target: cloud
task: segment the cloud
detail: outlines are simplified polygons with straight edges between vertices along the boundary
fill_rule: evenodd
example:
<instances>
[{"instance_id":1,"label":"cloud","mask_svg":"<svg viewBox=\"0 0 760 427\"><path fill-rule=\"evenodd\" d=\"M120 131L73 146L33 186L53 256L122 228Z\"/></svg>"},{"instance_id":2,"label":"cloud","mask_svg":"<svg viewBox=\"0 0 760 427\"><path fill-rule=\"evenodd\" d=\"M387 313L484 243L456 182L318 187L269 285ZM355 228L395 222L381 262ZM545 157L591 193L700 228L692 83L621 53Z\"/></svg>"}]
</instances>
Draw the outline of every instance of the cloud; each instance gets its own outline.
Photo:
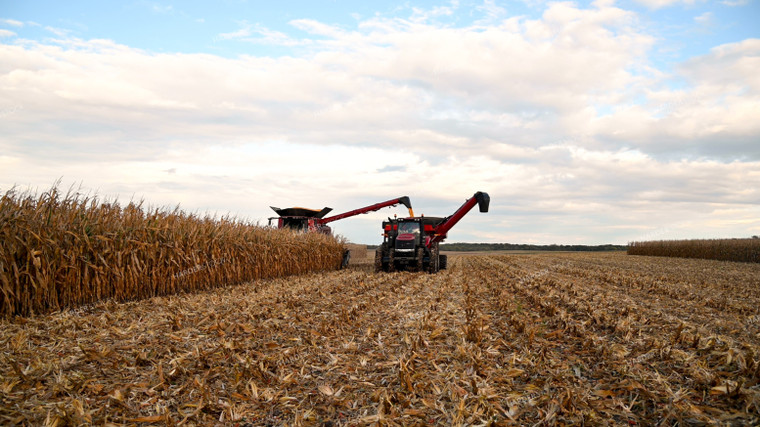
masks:
<instances>
[{"instance_id":1,"label":"cloud","mask_svg":"<svg viewBox=\"0 0 760 427\"><path fill-rule=\"evenodd\" d=\"M312 19L298 19L290 21L290 24L295 27L310 34L332 38L340 38L345 36L346 32L334 26L328 25Z\"/></svg>"},{"instance_id":2,"label":"cloud","mask_svg":"<svg viewBox=\"0 0 760 427\"><path fill-rule=\"evenodd\" d=\"M723 0L725 1L721 1L721 4L731 7L744 6L748 4L749 4L750 0L737 0L733 1L729 0Z\"/></svg>"},{"instance_id":3,"label":"cloud","mask_svg":"<svg viewBox=\"0 0 760 427\"><path fill-rule=\"evenodd\" d=\"M57 41L22 40L0 45L0 113L3 130L0 141L1 188L17 183L44 186L62 176L127 198L136 193L162 204L235 212L255 218L266 218L268 205L330 206L348 210L403 194L422 199L420 208L432 215L448 215L476 190L489 191L493 201L491 214L467 218L451 238L544 243L619 243L659 229L717 235L739 234L745 228L759 227L760 117L760 40L752 39L717 46L708 53L687 60L668 72L654 68L649 56L657 41L635 13L602 1L585 8L569 3L549 3L539 17L508 17L487 1L474 24L456 25L436 22L463 7L455 2L436 10L414 11L407 18L373 16L348 29L307 18L289 21L303 38L242 21L237 30L218 35L217 43L237 41L296 47L290 56L224 58L207 54L175 54L144 51L107 40L80 40L61 30ZM376 244L376 229L351 238ZM671 79L684 82L677 90L667 84ZM672 226L687 217L689 225Z\"/></svg>"},{"instance_id":4,"label":"cloud","mask_svg":"<svg viewBox=\"0 0 760 427\"><path fill-rule=\"evenodd\" d=\"M16 36L16 33L12 31L3 29L0 29L0 38L12 37Z\"/></svg>"},{"instance_id":5,"label":"cloud","mask_svg":"<svg viewBox=\"0 0 760 427\"><path fill-rule=\"evenodd\" d=\"M496 5L495 0L484 0L483 4L475 8L479 10L485 12L486 20L490 20L503 19L507 17L507 10L500 6ZM488 22L486 21L481 21L481 23Z\"/></svg>"},{"instance_id":6,"label":"cloud","mask_svg":"<svg viewBox=\"0 0 760 427\"><path fill-rule=\"evenodd\" d=\"M258 24L251 24L243 22L238 30L226 33L221 33L216 37L217 41L224 40L233 40L258 44L262 45L283 46L297 46L308 42L295 39L284 33L267 28Z\"/></svg>"},{"instance_id":7,"label":"cloud","mask_svg":"<svg viewBox=\"0 0 760 427\"><path fill-rule=\"evenodd\" d=\"M23 27L24 23L20 21L11 19L0 19L0 23L1 23L5 25L16 27Z\"/></svg>"},{"instance_id":8,"label":"cloud","mask_svg":"<svg viewBox=\"0 0 760 427\"><path fill-rule=\"evenodd\" d=\"M700 15L695 17L694 20L697 23L703 25L709 25L713 23L713 13L711 12L705 12Z\"/></svg>"},{"instance_id":9,"label":"cloud","mask_svg":"<svg viewBox=\"0 0 760 427\"><path fill-rule=\"evenodd\" d=\"M158 3L150 3L150 8L154 13L163 14L170 14L174 13L174 9L172 5L166 5Z\"/></svg>"},{"instance_id":10,"label":"cloud","mask_svg":"<svg viewBox=\"0 0 760 427\"><path fill-rule=\"evenodd\" d=\"M689 6L706 1L704 0L636 0L636 2L644 5L651 9L658 9L673 6L679 4L687 5Z\"/></svg>"},{"instance_id":11,"label":"cloud","mask_svg":"<svg viewBox=\"0 0 760 427\"><path fill-rule=\"evenodd\" d=\"M71 31L67 29L63 29L50 26L45 26L45 30L57 36L62 38L66 38L71 32Z\"/></svg>"},{"instance_id":12,"label":"cloud","mask_svg":"<svg viewBox=\"0 0 760 427\"><path fill-rule=\"evenodd\" d=\"M619 106L613 114L592 120L599 139L620 146L630 146L655 155L700 157L704 156L727 159L760 159L760 147L752 143L760 134L760 79L753 70L760 65L760 39L750 39L737 43L730 43L713 48L709 54L692 58L677 67L676 73L689 83L688 89L682 90L663 89L647 91L648 103Z\"/></svg>"}]
</instances>

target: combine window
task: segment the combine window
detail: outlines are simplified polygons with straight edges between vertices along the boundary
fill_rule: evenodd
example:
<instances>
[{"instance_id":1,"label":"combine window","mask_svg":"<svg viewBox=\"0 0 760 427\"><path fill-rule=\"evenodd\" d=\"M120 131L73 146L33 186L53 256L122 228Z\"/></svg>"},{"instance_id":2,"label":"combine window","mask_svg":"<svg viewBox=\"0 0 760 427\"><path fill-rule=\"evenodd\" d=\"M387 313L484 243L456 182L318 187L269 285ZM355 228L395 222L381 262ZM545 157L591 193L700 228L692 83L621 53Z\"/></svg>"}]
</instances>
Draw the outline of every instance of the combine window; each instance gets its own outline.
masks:
<instances>
[{"instance_id":1,"label":"combine window","mask_svg":"<svg viewBox=\"0 0 760 427\"><path fill-rule=\"evenodd\" d=\"M287 227L299 231L306 231L307 227L307 221L302 218L289 218L285 217L287 218L283 218L283 227Z\"/></svg>"},{"instance_id":2,"label":"combine window","mask_svg":"<svg viewBox=\"0 0 760 427\"><path fill-rule=\"evenodd\" d=\"M419 234L419 224L415 222L403 222L399 224L398 234Z\"/></svg>"}]
</instances>

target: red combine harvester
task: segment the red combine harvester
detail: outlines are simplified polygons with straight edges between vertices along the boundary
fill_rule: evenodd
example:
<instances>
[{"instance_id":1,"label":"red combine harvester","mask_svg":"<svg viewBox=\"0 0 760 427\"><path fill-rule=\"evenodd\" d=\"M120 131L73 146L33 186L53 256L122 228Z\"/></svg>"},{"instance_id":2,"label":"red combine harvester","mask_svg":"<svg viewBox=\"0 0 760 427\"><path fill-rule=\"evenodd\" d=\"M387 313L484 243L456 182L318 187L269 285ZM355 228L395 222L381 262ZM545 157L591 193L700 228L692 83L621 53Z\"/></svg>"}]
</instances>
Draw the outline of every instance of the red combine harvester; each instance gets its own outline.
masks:
<instances>
[{"instance_id":1,"label":"red combine harvester","mask_svg":"<svg viewBox=\"0 0 760 427\"><path fill-rule=\"evenodd\" d=\"M383 242L376 251L375 264L375 270L389 272L400 270L436 272L447 267L447 255L439 255L439 245L447 236L447 232L455 225L477 204L481 212L488 212L490 201L489 194L482 192L477 192L469 199L453 214L447 217L425 217L393 218L383 222L384 238Z\"/></svg>"},{"instance_id":2,"label":"red combine harvester","mask_svg":"<svg viewBox=\"0 0 760 427\"><path fill-rule=\"evenodd\" d=\"M332 209L328 207L319 210L297 207L281 209L276 207L270 207L280 216L269 218L269 225L274 226L273 222L277 219L277 228L290 228L298 231L311 232L320 232L326 234L331 234L331 229L327 224L334 221L379 210L386 207L391 207L402 203L408 209L410 217L414 216L410 200L408 196L405 196L375 204L336 215L324 218Z\"/></svg>"}]
</instances>

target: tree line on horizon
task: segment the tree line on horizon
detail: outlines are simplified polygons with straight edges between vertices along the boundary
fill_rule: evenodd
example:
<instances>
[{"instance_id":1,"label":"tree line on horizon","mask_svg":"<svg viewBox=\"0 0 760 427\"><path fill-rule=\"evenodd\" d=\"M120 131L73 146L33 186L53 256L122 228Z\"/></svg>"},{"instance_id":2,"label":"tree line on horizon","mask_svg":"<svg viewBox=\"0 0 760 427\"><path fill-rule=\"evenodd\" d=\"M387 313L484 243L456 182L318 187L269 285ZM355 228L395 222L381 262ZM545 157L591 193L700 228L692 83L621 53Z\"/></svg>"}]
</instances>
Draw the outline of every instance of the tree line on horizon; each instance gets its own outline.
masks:
<instances>
[{"instance_id":1,"label":"tree line on horizon","mask_svg":"<svg viewBox=\"0 0 760 427\"><path fill-rule=\"evenodd\" d=\"M626 250L627 246L623 245L603 244L605 245L577 245L553 244L547 245L525 244L503 243L447 243L440 245L441 250L454 251L506 251L510 250L531 251L622 251Z\"/></svg>"},{"instance_id":2,"label":"tree line on horizon","mask_svg":"<svg viewBox=\"0 0 760 427\"><path fill-rule=\"evenodd\" d=\"M545 245L525 244L503 243L445 243L440 245L440 249L446 251L600 251L626 251L627 245L615 245L611 244L599 245L570 245L558 244ZM367 245L368 249L376 249L378 245Z\"/></svg>"}]
</instances>

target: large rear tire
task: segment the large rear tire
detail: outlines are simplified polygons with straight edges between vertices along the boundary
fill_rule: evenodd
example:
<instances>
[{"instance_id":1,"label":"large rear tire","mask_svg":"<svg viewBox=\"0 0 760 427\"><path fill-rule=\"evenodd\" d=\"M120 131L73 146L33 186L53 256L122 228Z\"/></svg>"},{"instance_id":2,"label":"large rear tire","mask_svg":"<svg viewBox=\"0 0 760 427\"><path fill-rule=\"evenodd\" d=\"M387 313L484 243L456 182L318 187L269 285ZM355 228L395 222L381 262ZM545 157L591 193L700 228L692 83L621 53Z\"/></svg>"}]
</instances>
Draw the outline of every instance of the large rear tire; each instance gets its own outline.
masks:
<instances>
[{"instance_id":1,"label":"large rear tire","mask_svg":"<svg viewBox=\"0 0 760 427\"><path fill-rule=\"evenodd\" d=\"M341 264L340 269L344 269L347 268L350 260L350 250L345 250L343 256L343 258Z\"/></svg>"},{"instance_id":2,"label":"large rear tire","mask_svg":"<svg viewBox=\"0 0 760 427\"><path fill-rule=\"evenodd\" d=\"M441 270L445 270L447 267L447 255L439 255L439 267Z\"/></svg>"},{"instance_id":3,"label":"large rear tire","mask_svg":"<svg viewBox=\"0 0 760 427\"><path fill-rule=\"evenodd\" d=\"M438 272L440 268L440 260L437 248L435 248L431 250L430 259L427 270L429 273L433 274Z\"/></svg>"},{"instance_id":4,"label":"large rear tire","mask_svg":"<svg viewBox=\"0 0 760 427\"><path fill-rule=\"evenodd\" d=\"M423 262L424 252L423 248L419 247L421 248L417 248L416 253L415 260L416 258L416 264L413 270L414 272L418 272L423 271Z\"/></svg>"},{"instance_id":5,"label":"large rear tire","mask_svg":"<svg viewBox=\"0 0 760 427\"><path fill-rule=\"evenodd\" d=\"M378 247L376 251L374 264L375 270L375 272L379 272L383 270L382 260L383 256L383 254L382 247Z\"/></svg>"},{"instance_id":6,"label":"large rear tire","mask_svg":"<svg viewBox=\"0 0 760 427\"><path fill-rule=\"evenodd\" d=\"M396 270L395 262L394 249L390 248L388 252L388 255L389 259L387 271L390 272L395 272Z\"/></svg>"}]
</instances>

